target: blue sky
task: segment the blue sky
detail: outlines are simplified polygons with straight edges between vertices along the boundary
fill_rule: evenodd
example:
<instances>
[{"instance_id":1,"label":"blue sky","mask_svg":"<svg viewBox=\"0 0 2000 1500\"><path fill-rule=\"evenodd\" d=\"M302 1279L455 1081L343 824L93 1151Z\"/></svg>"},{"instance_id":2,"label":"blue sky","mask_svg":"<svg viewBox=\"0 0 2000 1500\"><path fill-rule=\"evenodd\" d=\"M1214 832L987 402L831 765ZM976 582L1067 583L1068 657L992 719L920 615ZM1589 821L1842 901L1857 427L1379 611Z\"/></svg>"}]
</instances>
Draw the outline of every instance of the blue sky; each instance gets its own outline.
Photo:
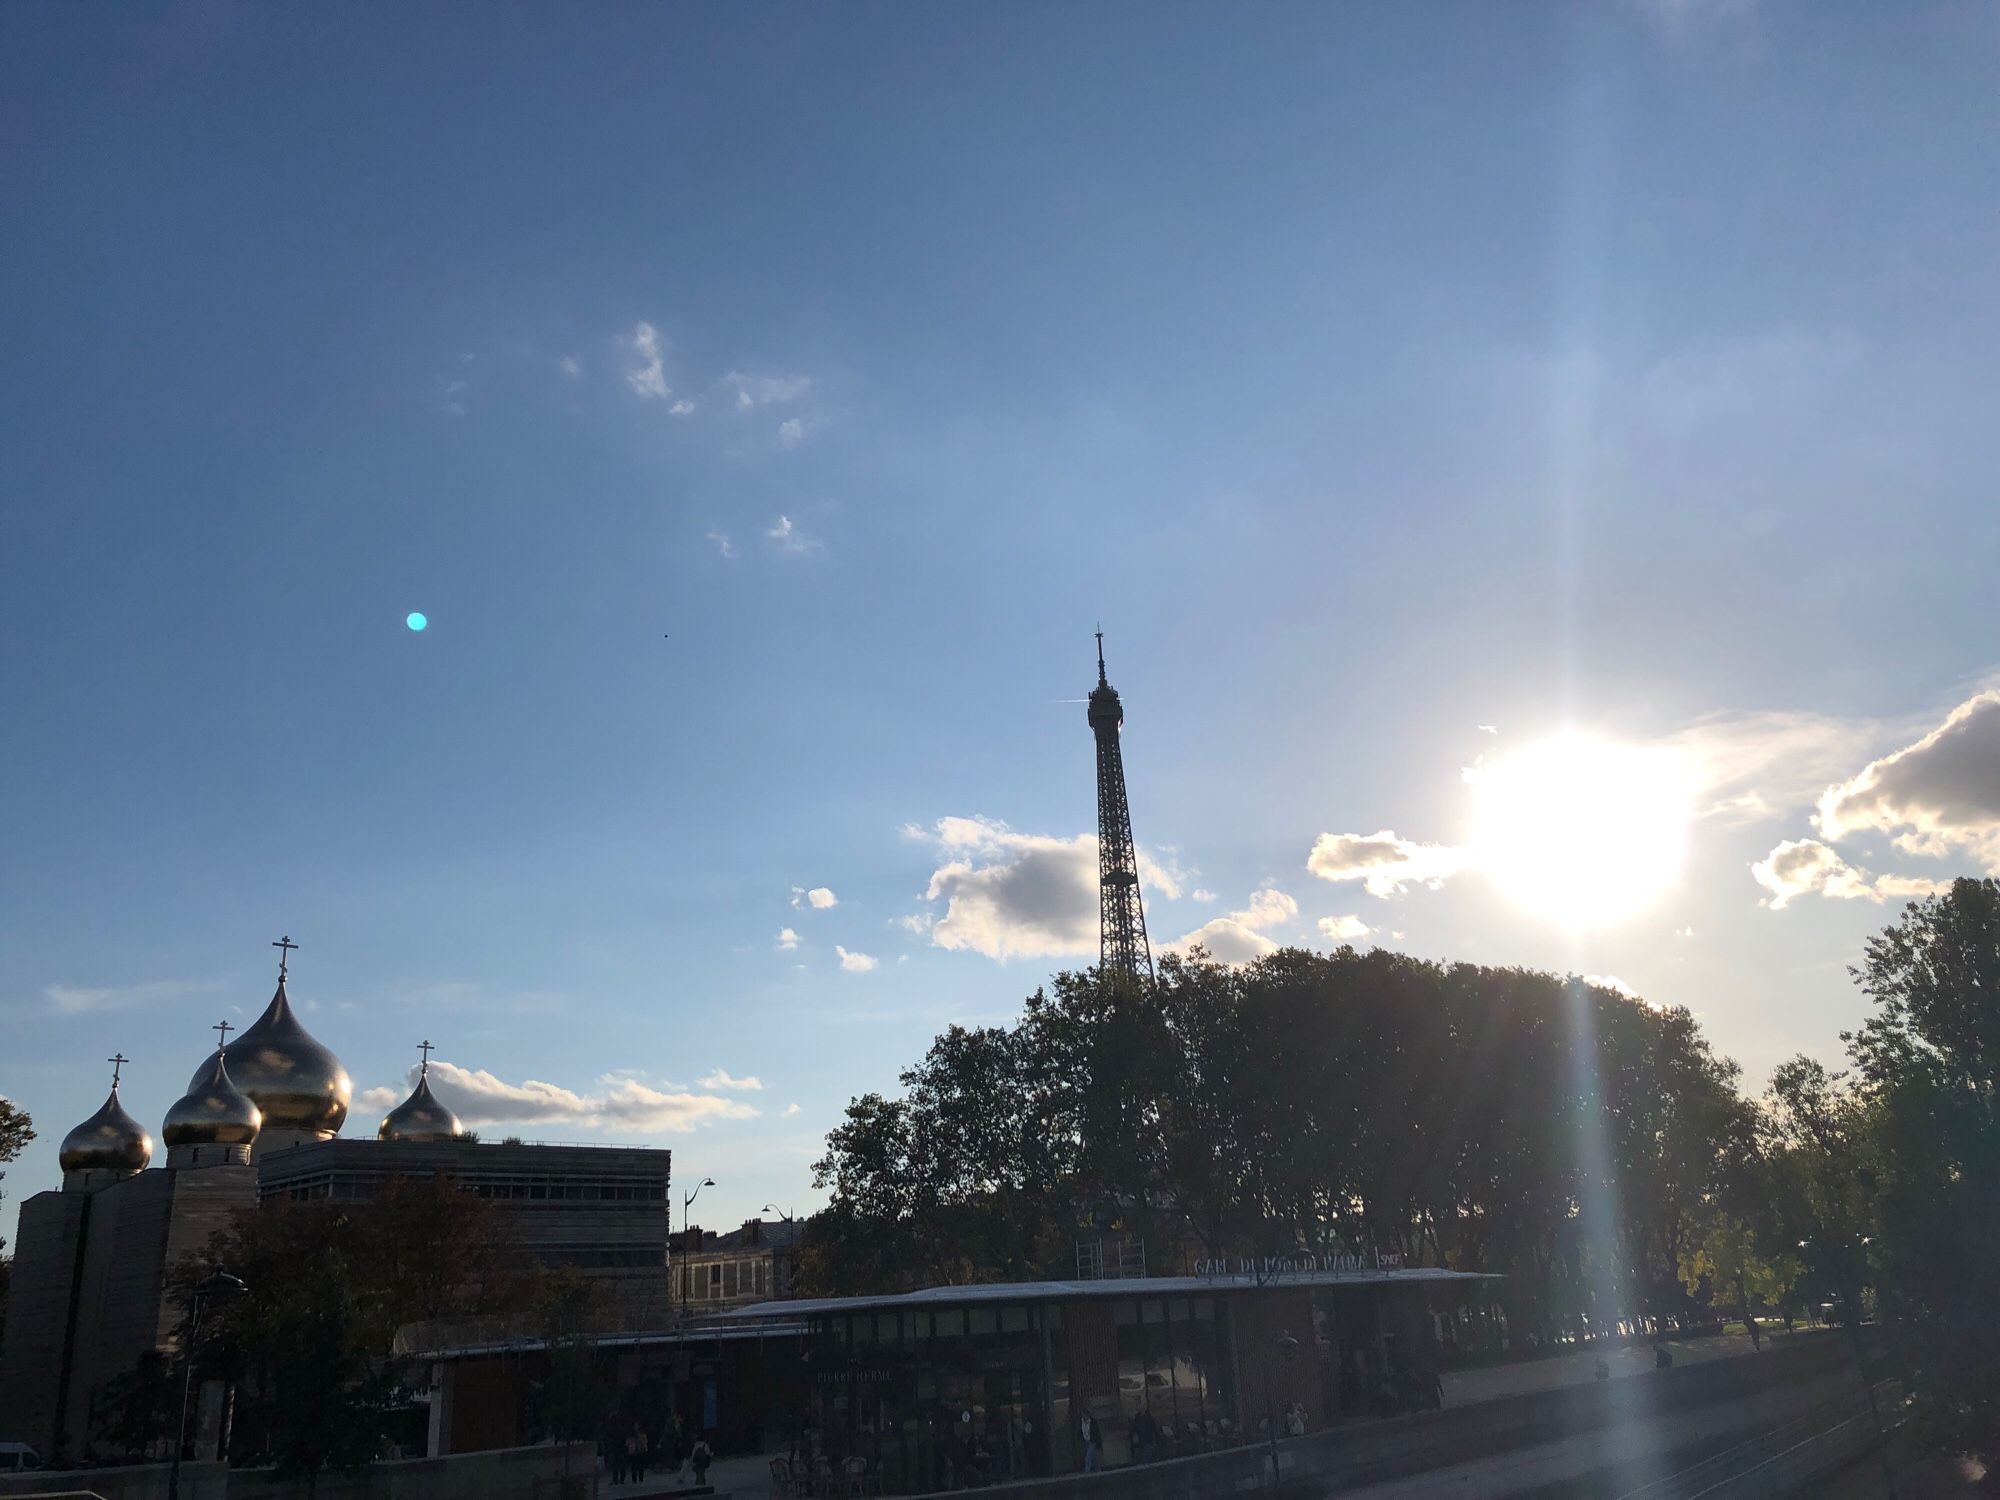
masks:
<instances>
[{"instance_id":1,"label":"blue sky","mask_svg":"<svg viewBox=\"0 0 2000 1500\"><path fill-rule=\"evenodd\" d=\"M1693 1009L1756 1080L1794 1049L1828 1054L1866 1007L1843 972L1904 892L2000 858L2000 700L1991 699L1994 439L2000 11L1989 4L1830 5L1665 0L1597 5L335 8L8 6L1 15L0 458L0 1082L43 1132L6 1180L12 1198L53 1185L55 1142L101 1099L110 1051L131 1055L126 1100L151 1125L185 1085L219 1016L247 1022L270 994L272 938L298 938L295 993L363 1090L400 1090L425 1035L489 1132L671 1144L711 1223L811 1202L808 1164L850 1094L886 1086L946 1020L1006 1016L1046 973L1094 952L1094 912L1074 900L1095 804L1083 706L1097 621L1128 710L1127 761L1156 944L1202 930L1230 954L1352 930L1415 954L1575 969ZM1566 730L1672 751L1697 770L1685 866L1643 910L1582 935L1523 907L1463 849L1481 768Z\"/></svg>"}]
</instances>

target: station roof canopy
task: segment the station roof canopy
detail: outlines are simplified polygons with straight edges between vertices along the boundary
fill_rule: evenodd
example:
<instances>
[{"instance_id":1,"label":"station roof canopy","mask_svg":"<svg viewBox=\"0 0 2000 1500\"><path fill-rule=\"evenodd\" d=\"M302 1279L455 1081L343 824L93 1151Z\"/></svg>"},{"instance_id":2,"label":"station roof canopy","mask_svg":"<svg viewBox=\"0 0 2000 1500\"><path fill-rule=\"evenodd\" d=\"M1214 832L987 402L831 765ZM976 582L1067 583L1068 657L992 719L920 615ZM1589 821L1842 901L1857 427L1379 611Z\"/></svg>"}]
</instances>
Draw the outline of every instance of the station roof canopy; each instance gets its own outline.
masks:
<instances>
[{"instance_id":1,"label":"station roof canopy","mask_svg":"<svg viewBox=\"0 0 2000 1500\"><path fill-rule=\"evenodd\" d=\"M1250 1274L1168 1276L945 1285L900 1294L773 1300L725 1311L718 1319L797 1319L821 1314L889 1310L917 1310L1018 1302L1064 1301L1091 1298L1207 1295L1291 1289L1432 1283L1465 1283L1501 1279L1490 1274L1432 1268L1287 1271L1260 1278Z\"/></svg>"}]
</instances>

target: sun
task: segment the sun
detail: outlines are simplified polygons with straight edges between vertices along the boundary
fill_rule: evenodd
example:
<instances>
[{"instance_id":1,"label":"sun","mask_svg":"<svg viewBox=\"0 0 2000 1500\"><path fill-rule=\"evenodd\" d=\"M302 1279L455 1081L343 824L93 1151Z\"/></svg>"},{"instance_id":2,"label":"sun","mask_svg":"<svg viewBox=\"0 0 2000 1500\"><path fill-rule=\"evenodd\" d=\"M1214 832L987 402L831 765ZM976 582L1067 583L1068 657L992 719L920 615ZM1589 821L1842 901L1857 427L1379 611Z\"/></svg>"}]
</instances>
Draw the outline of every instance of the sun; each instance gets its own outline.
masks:
<instances>
[{"instance_id":1,"label":"sun","mask_svg":"<svg viewBox=\"0 0 2000 1500\"><path fill-rule=\"evenodd\" d=\"M1473 848L1476 859L1510 901L1575 931L1614 925L1651 906L1675 884L1683 865L1694 790L1693 770L1685 755L1666 749L1628 745L1581 735L1565 735L1518 751L1468 773L1475 794Z\"/></svg>"}]
</instances>

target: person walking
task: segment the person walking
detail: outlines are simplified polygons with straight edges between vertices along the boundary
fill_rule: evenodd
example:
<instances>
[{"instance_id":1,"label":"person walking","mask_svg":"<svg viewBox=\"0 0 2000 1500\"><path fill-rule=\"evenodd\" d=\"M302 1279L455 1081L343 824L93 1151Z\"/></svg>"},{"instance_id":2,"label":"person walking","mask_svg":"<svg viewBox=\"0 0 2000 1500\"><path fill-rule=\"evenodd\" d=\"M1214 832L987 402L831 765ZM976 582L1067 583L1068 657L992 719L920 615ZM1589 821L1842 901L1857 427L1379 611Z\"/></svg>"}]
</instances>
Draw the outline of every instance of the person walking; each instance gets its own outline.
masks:
<instances>
[{"instance_id":1,"label":"person walking","mask_svg":"<svg viewBox=\"0 0 2000 1500\"><path fill-rule=\"evenodd\" d=\"M1101 1454L1101 1440L1099 1427L1095 1418L1086 1411L1081 1420L1080 1433L1083 1449L1083 1471L1087 1473L1097 1472L1100 1466Z\"/></svg>"},{"instance_id":2,"label":"person walking","mask_svg":"<svg viewBox=\"0 0 2000 1500\"><path fill-rule=\"evenodd\" d=\"M618 1430L615 1420L608 1422L602 1443L610 1471L610 1482L615 1486L626 1482L629 1466L625 1437Z\"/></svg>"},{"instance_id":3,"label":"person walking","mask_svg":"<svg viewBox=\"0 0 2000 1500\"><path fill-rule=\"evenodd\" d=\"M690 1452L690 1460L693 1471L694 1481L697 1486L705 1486L707 1482L707 1474L714 1457L714 1453L705 1433L697 1437Z\"/></svg>"},{"instance_id":4,"label":"person walking","mask_svg":"<svg viewBox=\"0 0 2000 1500\"><path fill-rule=\"evenodd\" d=\"M643 1482L649 1447L648 1439L642 1426L635 1420L626 1439L626 1449L631 1480L635 1483Z\"/></svg>"}]
</instances>

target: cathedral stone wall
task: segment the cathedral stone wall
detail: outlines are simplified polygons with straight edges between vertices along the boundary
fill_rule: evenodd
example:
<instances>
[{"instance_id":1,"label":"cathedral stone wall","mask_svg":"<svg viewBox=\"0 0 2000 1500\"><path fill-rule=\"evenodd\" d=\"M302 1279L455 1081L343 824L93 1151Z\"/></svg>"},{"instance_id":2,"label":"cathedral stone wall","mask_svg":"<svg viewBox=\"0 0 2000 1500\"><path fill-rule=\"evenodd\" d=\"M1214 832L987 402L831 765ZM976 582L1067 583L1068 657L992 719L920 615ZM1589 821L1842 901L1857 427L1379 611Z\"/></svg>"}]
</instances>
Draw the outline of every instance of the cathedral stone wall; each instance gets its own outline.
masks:
<instances>
[{"instance_id":1,"label":"cathedral stone wall","mask_svg":"<svg viewBox=\"0 0 2000 1500\"><path fill-rule=\"evenodd\" d=\"M4 1337L0 1350L0 1439L26 1442L48 1458L55 1450L61 1373L91 1195L48 1191L26 1199L21 1205Z\"/></svg>"},{"instance_id":2,"label":"cathedral stone wall","mask_svg":"<svg viewBox=\"0 0 2000 1500\"><path fill-rule=\"evenodd\" d=\"M183 1311L166 1292L166 1276L183 1258L201 1255L213 1233L226 1226L232 1213L255 1204L255 1169L240 1164L191 1171L149 1170L94 1195L79 1288L75 1346L65 1421L71 1452L81 1452L90 1430L93 1397L110 1381L131 1371L147 1351L176 1349Z\"/></svg>"}]
</instances>

